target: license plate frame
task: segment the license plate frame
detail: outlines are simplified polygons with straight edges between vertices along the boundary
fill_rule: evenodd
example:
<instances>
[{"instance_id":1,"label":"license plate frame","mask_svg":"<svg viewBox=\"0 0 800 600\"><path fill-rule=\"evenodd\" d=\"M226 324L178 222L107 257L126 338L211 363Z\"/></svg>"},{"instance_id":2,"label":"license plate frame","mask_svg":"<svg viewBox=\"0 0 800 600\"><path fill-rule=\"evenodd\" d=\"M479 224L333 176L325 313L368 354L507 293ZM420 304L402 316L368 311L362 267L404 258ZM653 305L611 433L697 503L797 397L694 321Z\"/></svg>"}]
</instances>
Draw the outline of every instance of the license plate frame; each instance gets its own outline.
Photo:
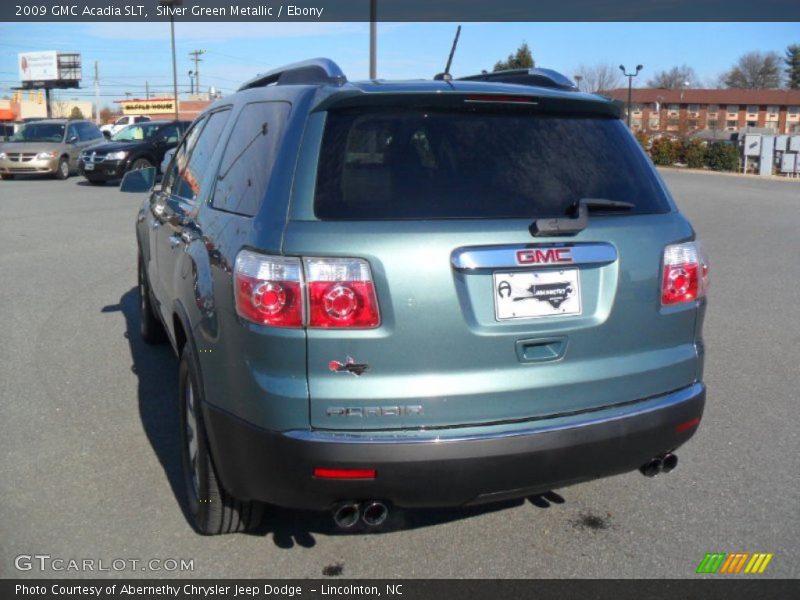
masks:
<instances>
[{"instance_id":1,"label":"license plate frame","mask_svg":"<svg viewBox=\"0 0 800 600\"><path fill-rule=\"evenodd\" d=\"M582 314L580 275L580 269L572 267L561 269L535 269L520 271L494 271L493 276L493 299L496 321L539 318L578 316Z\"/></svg>"},{"instance_id":2,"label":"license plate frame","mask_svg":"<svg viewBox=\"0 0 800 600\"><path fill-rule=\"evenodd\" d=\"M95 169L95 165L93 163L89 162L84 162L84 170L87 171L91 171Z\"/></svg>"}]
</instances>

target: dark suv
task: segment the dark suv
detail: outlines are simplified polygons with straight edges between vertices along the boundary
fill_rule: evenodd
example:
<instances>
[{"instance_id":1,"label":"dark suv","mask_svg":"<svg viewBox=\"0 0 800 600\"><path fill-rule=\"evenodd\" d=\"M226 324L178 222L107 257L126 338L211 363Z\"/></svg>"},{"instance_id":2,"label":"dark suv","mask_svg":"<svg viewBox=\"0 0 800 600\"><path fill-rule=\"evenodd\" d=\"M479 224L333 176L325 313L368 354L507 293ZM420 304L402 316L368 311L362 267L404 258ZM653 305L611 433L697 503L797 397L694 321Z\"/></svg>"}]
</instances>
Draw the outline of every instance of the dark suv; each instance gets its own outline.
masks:
<instances>
[{"instance_id":1,"label":"dark suv","mask_svg":"<svg viewBox=\"0 0 800 600\"><path fill-rule=\"evenodd\" d=\"M121 179L127 171L151 167L159 168L166 152L176 147L181 137L191 123L190 121L148 121L130 125L116 133L109 142L97 145L81 153L79 167L80 172L91 184L101 184L107 181Z\"/></svg>"},{"instance_id":2,"label":"dark suv","mask_svg":"<svg viewBox=\"0 0 800 600\"><path fill-rule=\"evenodd\" d=\"M179 356L179 401L186 486L196 529L207 534L244 530L258 523L264 503L309 509L330 509L339 527L382 524L391 507L464 506L522 497L590 479L641 469L648 476L675 468L675 450L694 434L704 409L702 328L709 267L692 229L609 99L578 92L564 76L541 68L453 80L406 82L348 82L335 63L319 58L266 73L210 106L187 131L161 184L142 205L137 222L141 334L147 343L168 339ZM127 174L122 190L151 186L153 170Z\"/></svg>"}]
</instances>

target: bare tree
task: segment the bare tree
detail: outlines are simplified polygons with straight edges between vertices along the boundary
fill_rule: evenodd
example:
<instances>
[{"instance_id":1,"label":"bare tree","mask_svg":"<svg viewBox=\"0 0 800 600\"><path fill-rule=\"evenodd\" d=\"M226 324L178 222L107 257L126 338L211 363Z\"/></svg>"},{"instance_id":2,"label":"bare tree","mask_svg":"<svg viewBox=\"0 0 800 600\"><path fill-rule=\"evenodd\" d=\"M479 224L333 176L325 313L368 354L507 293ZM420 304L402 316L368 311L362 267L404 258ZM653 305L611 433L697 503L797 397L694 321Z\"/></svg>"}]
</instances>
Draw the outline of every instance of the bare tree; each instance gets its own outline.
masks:
<instances>
[{"instance_id":1,"label":"bare tree","mask_svg":"<svg viewBox=\"0 0 800 600\"><path fill-rule=\"evenodd\" d=\"M668 70L663 70L656 73L652 78L647 81L647 85L654 88L673 89L678 89L686 87L699 87L700 81L692 67L685 64L680 66L675 66Z\"/></svg>"},{"instance_id":2,"label":"bare tree","mask_svg":"<svg viewBox=\"0 0 800 600\"><path fill-rule=\"evenodd\" d=\"M584 92L593 93L604 90L609 90L620 87L622 83L622 76L618 67L609 63L600 63L593 65L579 65L575 72L574 77L579 89Z\"/></svg>"},{"instance_id":3,"label":"bare tree","mask_svg":"<svg viewBox=\"0 0 800 600\"><path fill-rule=\"evenodd\" d=\"M747 53L740 57L736 64L723 76L725 85L730 88L759 89L767 89L780 87L781 81L781 56L775 52L762 53L757 51Z\"/></svg>"}]
</instances>

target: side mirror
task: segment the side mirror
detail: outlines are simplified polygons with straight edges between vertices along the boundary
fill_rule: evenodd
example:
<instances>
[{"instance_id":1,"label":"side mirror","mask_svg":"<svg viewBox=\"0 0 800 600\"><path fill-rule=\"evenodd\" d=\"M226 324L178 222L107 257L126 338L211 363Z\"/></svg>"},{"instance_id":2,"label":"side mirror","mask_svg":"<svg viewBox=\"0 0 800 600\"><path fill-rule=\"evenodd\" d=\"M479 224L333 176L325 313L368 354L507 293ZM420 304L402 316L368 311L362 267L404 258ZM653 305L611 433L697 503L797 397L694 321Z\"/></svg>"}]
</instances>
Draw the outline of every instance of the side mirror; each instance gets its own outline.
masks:
<instances>
[{"instance_id":1,"label":"side mirror","mask_svg":"<svg viewBox=\"0 0 800 600\"><path fill-rule=\"evenodd\" d=\"M156 167L147 167L149 168L139 169L127 172L123 178L120 187L120 192L143 193L149 192L154 186L156 174Z\"/></svg>"},{"instance_id":2,"label":"side mirror","mask_svg":"<svg viewBox=\"0 0 800 600\"><path fill-rule=\"evenodd\" d=\"M67 141L67 143L73 144L78 142L78 137L73 135L74 136L69 137Z\"/></svg>"},{"instance_id":3,"label":"side mirror","mask_svg":"<svg viewBox=\"0 0 800 600\"><path fill-rule=\"evenodd\" d=\"M108 130L104 130L102 131L103 137L107 140L109 140L111 138L111 134Z\"/></svg>"}]
</instances>

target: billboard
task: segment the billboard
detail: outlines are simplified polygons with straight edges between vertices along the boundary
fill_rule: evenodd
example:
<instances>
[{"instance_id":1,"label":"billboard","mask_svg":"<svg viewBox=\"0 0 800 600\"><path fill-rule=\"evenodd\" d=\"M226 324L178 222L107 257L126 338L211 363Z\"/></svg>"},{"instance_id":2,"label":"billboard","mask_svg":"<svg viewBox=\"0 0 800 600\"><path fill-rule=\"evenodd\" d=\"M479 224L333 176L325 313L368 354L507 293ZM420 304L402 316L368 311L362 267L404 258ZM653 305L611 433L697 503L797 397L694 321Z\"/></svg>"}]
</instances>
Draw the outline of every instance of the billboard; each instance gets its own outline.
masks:
<instances>
[{"instance_id":1,"label":"billboard","mask_svg":"<svg viewBox=\"0 0 800 600\"><path fill-rule=\"evenodd\" d=\"M59 79L58 59L58 55L56 51L40 51L36 52L20 53L18 56L19 72L21 82L36 81L50 81Z\"/></svg>"}]
</instances>

